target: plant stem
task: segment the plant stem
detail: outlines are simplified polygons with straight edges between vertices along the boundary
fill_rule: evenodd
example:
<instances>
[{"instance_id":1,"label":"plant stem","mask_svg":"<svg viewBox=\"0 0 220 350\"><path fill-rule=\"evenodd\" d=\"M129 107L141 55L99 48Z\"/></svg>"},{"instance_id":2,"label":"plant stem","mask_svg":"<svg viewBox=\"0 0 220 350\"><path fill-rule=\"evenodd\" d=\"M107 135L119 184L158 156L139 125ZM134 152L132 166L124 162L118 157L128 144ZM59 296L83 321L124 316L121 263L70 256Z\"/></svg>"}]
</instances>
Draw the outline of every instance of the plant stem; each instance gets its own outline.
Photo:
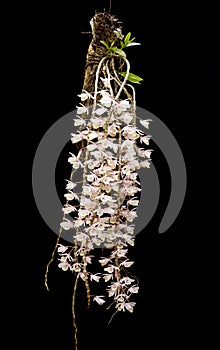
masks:
<instances>
[{"instance_id":1,"label":"plant stem","mask_svg":"<svg viewBox=\"0 0 220 350\"><path fill-rule=\"evenodd\" d=\"M75 305L76 293L78 282L79 274L78 274L75 281L73 294L72 301L72 310L73 322L74 334L75 350L78 350L78 344L77 333L78 331L76 323Z\"/></svg>"},{"instance_id":2,"label":"plant stem","mask_svg":"<svg viewBox=\"0 0 220 350\"><path fill-rule=\"evenodd\" d=\"M127 81L129 75L130 69L130 64L128 60L126 58L122 57L126 63L127 67L126 75L123 82L122 83L120 88L115 98L117 100L119 98L122 91Z\"/></svg>"},{"instance_id":3,"label":"plant stem","mask_svg":"<svg viewBox=\"0 0 220 350\"><path fill-rule=\"evenodd\" d=\"M94 102L93 107L92 114L94 117L96 106L97 100L98 86L99 76L101 68L103 63L107 58L108 57L105 57L101 59L98 66L96 73L95 87L94 98Z\"/></svg>"},{"instance_id":4,"label":"plant stem","mask_svg":"<svg viewBox=\"0 0 220 350\"><path fill-rule=\"evenodd\" d=\"M45 285L48 291L49 291L48 282L48 278L49 268L54 259L55 253L57 249L60 239L61 235L63 230L62 227L60 227L58 236L54 249L52 253L51 258L48 263L46 267L45 278ZM73 175L76 171L75 169L71 171L70 177L70 181L72 181ZM66 216L66 214L63 215L63 221ZM66 203L67 205L69 201L67 199Z\"/></svg>"},{"instance_id":5,"label":"plant stem","mask_svg":"<svg viewBox=\"0 0 220 350\"><path fill-rule=\"evenodd\" d=\"M48 282L48 276L49 268L54 259L54 256L59 243L60 238L62 233L62 227L60 227L59 233L54 249L52 253L51 258L48 263L46 267L45 278L45 285L48 291L49 291Z\"/></svg>"}]
</instances>

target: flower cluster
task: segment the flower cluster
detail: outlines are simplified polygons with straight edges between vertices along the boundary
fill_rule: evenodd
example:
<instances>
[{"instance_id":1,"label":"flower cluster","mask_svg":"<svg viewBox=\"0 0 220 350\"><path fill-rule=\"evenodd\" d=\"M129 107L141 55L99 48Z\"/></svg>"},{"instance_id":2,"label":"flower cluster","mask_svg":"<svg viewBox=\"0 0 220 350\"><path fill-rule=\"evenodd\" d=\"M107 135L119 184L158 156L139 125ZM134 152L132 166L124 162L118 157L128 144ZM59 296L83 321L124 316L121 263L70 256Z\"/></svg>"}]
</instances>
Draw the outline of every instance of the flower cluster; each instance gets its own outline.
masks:
<instances>
[{"instance_id":1,"label":"flower cluster","mask_svg":"<svg viewBox=\"0 0 220 350\"><path fill-rule=\"evenodd\" d=\"M134 246L134 230L135 226L133 222L137 215L136 211L139 204L141 186L138 180L137 169L150 167L152 149L146 149L151 137L136 127L136 117L134 111L134 106L131 99L117 100L111 95L108 89L98 92L99 97L98 102L94 102L92 108L82 104L77 107L77 115L74 121L75 126L80 126L80 130L75 134L70 134L73 145L83 141L83 146L76 156L71 152L68 162L72 165L73 171L83 167L83 179L80 190L76 190L81 186L71 180L67 181L65 197L67 201L63 208L64 218L60 225L63 230L73 230L73 234L75 246L58 245L59 262L58 267L65 271L69 270L76 273L84 281L99 282L101 278L107 283L106 290L108 298L113 298L117 311L133 311L136 302L131 302L129 298L139 290L136 279L129 277L128 268L134 264L127 258L128 246ZM100 257L101 272L93 273L89 271L88 266L92 264L92 258L91 251L97 247L103 247L110 252L109 257ZM88 99L92 100L96 98L84 90L80 96L83 103ZM94 301L101 305L105 303L104 295L92 297ZM139 121L145 128L149 127L150 119ZM66 215L74 212L74 218L67 219ZM111 86L108 79L104 82L106 87Z\"/></svg>"}]
</instances>

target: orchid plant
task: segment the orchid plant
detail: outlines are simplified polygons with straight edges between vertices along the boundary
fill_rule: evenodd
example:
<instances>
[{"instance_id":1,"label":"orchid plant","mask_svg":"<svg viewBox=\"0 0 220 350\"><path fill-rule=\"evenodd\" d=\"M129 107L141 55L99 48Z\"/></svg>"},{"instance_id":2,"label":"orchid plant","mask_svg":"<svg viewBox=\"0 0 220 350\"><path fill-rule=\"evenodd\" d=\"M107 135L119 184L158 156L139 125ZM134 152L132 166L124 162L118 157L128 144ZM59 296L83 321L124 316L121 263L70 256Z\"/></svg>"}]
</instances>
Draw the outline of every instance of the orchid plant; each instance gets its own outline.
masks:
<instances>
[{"instance_id":1,"label":"orchid plant","mask_svg":"<svg viewBox=\"0 0 220 350\"><path fill-rule=\"evenodd\" d=\"M58 255L58 267L64 271L69 271L75 274L75 286L73 296L73 311L74 326L76 331L75 313L74 307L77 283L81 279L86 285L88 306L93 302L102 305L111 305L115 310L112 316L121 311L132 313L135 305L134 296L139 290L138 279L129 273L129 269L135 263L128 258L129 246L134 246L135 240L135 229L134 220L137 216L137 208L139 204L141 189L137 171L141 168L149 168L152 150L148 148L151 136L137 127L135 87L129 83L139 83L142 79L130 72L130 64L124 51L124 47L136 45L129 32L121 43L121 47L116 49L113 42L110 46L102 41L107 50L105 55L100 61L98 65L93 93L84 90L79 95L81 102L77 108L77 115L74 119L74 125L79 128L77 133L71 133L71 140L74 145L81 145L77 154L71 153L67 161L73 166L70 178L66 183L65 204L62 209L63 213L63 218L60 224L60 232L54 252L47 267L45 283L48 289L48 269L56 251ZM73 245L66 245L60 244L60 238L63 230L69 230L73 238ZM126 71L119 74L111 63L118 56L126 66ZM100 271L94 271L93 265L94 257L92 251L101 246L99 259ZM98 284L102 278L107 286L97 295L92 294L93 284ZM74 182L74 174L81 168L83 173L81 182ZM142 126L147 129L151 120L147 119L143 120L139 118ZM99 89L100 81L105 88ZM66 218L68 214L73 215L72 219ZM100 71L105 72L105 77L101 76ZM115 83L118 87L115 93Z\"/></svg>"}]
</instances>

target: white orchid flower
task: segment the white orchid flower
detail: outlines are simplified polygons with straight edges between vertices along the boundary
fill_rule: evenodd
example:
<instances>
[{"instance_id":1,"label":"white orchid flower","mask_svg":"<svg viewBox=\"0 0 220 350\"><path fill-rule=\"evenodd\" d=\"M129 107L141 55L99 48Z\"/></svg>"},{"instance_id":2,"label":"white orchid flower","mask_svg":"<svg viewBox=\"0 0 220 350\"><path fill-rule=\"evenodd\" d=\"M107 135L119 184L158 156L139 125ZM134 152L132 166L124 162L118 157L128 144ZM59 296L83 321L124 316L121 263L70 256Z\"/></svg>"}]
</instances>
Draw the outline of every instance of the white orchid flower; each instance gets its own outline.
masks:
<instances>
[{"instance_id":1,"label":"white orchid flower","mask_svg":"<svg viewBox=\"0 0 220 350\"><path fill-rule=\"evenodd\" d=\"M74 227L73 222L65 218L63 219L66 221L61 222L60 225L64 230L68 230Z\"/></svg>"},{"instance_id":2,"label":"white orchid flower","mask_svg":"<svg viewBox=\"0 0 220 350\"><path fill-rule=\"evenodd\" d=\"M144 127L148 129L149 127L149 123L153 120L151 119L142 120L141 118L140 122Z\"/></svg>"},{"instance_id":3,"label":"white orchid flower","mask_svg":"<svg viewBox=\"0 0 220 350\"><path fill-rule=\"evenodd\" d=\"M80 103L80 106L76 106L77 110L77 114L80 114L78 115L83 114L88 114L89 112L88 113L88 108L84 106L84 105Z\"/></svg>"},{"instance_id":4,"label":"white orchid flower","mask_svg":"<svg viewBox=\"0 0 220 350\"><path fill-rule=\"evenodd\" d=\"M88 99L88 98L92 98L93 100L93 96L85 90L82 91L84 92L80 93L82 94L76 95L81 98L81 101L84 101Z\"/></svg>"},{"instance_id":5,"label":"white orchid flower","mask_svg":"<svg viewBox=\"0 0 220 350\"><path fill-rule=\"evenodd\" d=\"M93 299L93 301L95 301L100 305L104 304L105 302L105 300L103 300L104 296L95 296Z\"/></svg>"},{"instance_id":6,"label":"white orchid flower","mask_svg":"<svg viewBox=\"0 0 220 350\"><path fill-rule=\"evenodd\" d=\"M68 204L65 204L63 208L62 207L62 212L63 210L64 214L71 214L69 213L73 212L77 210L76 207Z\"/></svg>"},{"instance_id":7,"label":"white orchid flower","mask_svg":"<svg viewBox=\"0 0 220 350\"><path fill-rule=\"evenodd\" d=\"M99 281L101 277L100 275L99 277L100 273L95 273L97 274L90 274L90 280L93 281L94 279L95 282L99 282Z\"/></svg>"},{"instance_id":8,"label":"white orchid flower","mask_svg":"<svg viewBox=\"0 0 220 350\"><path fill-rule=\"evenodd\" d=\"M71 190L77 186L77 184L72 182L73 181L67 180L66 181L68 182L66 186L67 191L68 190Z\"/></svg>"},{"instance_id":9,"label":"white orchid flower","mask_svg":"<svg viewBox=\"0 0 220 350\"><path fill-rule=\"evenodd\" d=\"M128 292L133 293L138 293L139 289L139 286L133 285L135 286L130 287L128 290Z\"/></svg>"},{"instance_id":10,"label":"white orchid flower","mask_svg":"<svg viewBox=\"0 0 220 350\"><path fill-rule=\"evenodd\" d=\"M77 118L79 119L73 119L74 121L74 126L85 126L86 125L86 121L83 119L79 117Z\"/></svg>"},{"instance_id":11,"label":"white orchid flower","mask_svg":"<svg viewBox=\"0 0 220 350\"><path fill-rule=\"evenodd\" d=\"M149 141L151 137L151 135L146 135L148 136L144 136L140 138L140 141L146 143L144 144L149 145Z\"/></svg>"}]
</instances>

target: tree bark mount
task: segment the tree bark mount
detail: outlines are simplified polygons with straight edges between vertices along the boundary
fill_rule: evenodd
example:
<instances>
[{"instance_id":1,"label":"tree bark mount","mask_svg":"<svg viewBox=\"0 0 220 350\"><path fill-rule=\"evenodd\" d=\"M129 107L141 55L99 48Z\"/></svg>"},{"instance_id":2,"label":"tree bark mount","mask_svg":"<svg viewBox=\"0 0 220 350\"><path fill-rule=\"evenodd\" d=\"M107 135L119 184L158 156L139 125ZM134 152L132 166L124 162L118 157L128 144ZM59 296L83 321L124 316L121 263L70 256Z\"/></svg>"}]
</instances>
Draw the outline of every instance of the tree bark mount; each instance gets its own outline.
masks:
<instances>
[{"instance_id":1,"label":"tree bark mount","mask_svg":"<svg viewBox=\"0 0 220 350\"><path fill-rule=\"evenodd\" d=\"M115 46L120 46L120 33L122 29L122 23L118 19L106 12L102 13L98 11L91 20L90 23L92 30L92 39L88 50L85 67L84 80L83 86L82 90L86 90L88 92L92 94L94 93L95 85L96 74L98 66L100 62L106 55L107 48L100 41L104 41L110 46L113 41ZM109 70L111 75L114 76L114 71L120 71L123 65L123 62L120 57L116 57L112 58L110 54L107 58ZM100 70L100 77L105 78L107 77L106 67L107 66L103 65ZM98 90L104 90L106 89L101 79L99 79L98 86ZM113 83L113 88L115 93L116 93L118 85ZM91 103L91 100L85 102L87 104Z\"/></svg>"}]
</instances>

